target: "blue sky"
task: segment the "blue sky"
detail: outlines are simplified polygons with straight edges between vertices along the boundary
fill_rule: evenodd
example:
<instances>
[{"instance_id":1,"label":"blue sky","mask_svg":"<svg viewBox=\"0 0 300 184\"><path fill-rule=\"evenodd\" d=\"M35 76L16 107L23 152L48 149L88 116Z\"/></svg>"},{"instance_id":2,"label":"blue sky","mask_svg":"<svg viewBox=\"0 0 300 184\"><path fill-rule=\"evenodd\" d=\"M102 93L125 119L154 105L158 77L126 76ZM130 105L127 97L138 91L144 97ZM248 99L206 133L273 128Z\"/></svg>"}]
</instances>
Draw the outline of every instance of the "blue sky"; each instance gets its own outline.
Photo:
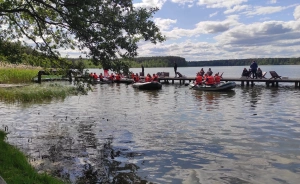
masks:
<instances>
[{"instance_id":1,"label":"blue sky","mask_svg":"<svg viewBox=\"0 0 300 184\"><path fill-rule=\"evenodd\" d=\"M300 57L300 1L296 0L134 0L134 7L158 7L160 10L154 15L153 19L167 39L165 42L154 45L149 42L140 42L138 52L140 57L145 56L178 56L183 57L188 61L193 61L223 59L261 58L278 57Z\"/></svg>"}]
</instances>

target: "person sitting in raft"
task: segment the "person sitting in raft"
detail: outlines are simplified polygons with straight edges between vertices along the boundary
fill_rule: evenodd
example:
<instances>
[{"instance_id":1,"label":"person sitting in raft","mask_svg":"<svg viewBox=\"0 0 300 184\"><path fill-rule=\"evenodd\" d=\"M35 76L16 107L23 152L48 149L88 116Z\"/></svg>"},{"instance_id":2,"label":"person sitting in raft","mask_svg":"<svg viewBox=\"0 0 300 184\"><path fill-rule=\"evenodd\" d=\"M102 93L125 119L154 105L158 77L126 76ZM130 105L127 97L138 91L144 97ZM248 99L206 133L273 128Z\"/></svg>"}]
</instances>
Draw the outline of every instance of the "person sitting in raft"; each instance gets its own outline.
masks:
<instances>
[{"instance_id":1,"label":"person sitting in raft","mask_svg":"<svg viewBox=\"0 0 300 184\"><path fill-rule=\"evenodd\" d=\"M259 68L258 68L256 73L258 78L262 78L262 70Z\"/></svg>"},{"instance_id":2,"label":"person sitting in raft","mask_svg":"<svg viewBox=\"0 0 300 184\"><path fill-rule=\"evenodd\" d=\"M113 73L111 73L111 75L107 78L112 81L113 81L115 77Z\"/></svg>"},{"instance_id":3,"label":"person sitting in raft","mask_svg":"<svg viewBox=\"0 0 300 184\"><path fill-rule=\"evenodd\" d=\"M211 75L214 73L212 71L210 67L207 72L206 73L206 74Z\"/></svg>"},{"instance_id":4,"label":"person sitting in raft","mask_svg":"<svg viewBox=\"0 0 300 184\"><path fill-rule=\"evenodd\" d=\"M134 77L134 82L139 82L140 79L138 73L136 73L136 75Z\"/></svg>"},{"instance_id":5,"label":"person sitting in raft","mask_svg":"<svg viewBox=\"0 0 300 184\"><path fill-rule=\"evenodd\" d=\"M219 84L221 80L221 75L220 77L219 73L220 72L216 73L214 77L215 83L215 84Z\"/></svg>"},{"instance_id":6,"label":"person sitting in raft","mask_svg":"<svg viewBox=\"0 0 300 184\"><path fill-rule=\"evenodd\" d=\"M120 82L121 77L119 73L117 73L115 77L115 81L118 82Z\"/></svg>"},{"instance_id":7,"label":"person sitting in raft","mask_svg":"<svg viewBox=\"0 0 300 184\"><path fill-rule=\"evenodd\" d=\"M91 72L89 75L90 78L93 78L94 74Z\"/></svg>"},{"instance_id":8,"label":"person sitting in raft","mask_svg":"<svg viewBox=\"0 0 300 184\"><path fill-rule=\"evenodd\" d=\"M215 83L214 77L211 75L209 73L206 79L206 85L214 85Z\"/></svg>"},{"instance_id":9,"label":"person sitting in raft","mask_svg":"<svg viewBox=\"0 0 300 184\"><path fill-rule=\"evenodd\" d=\"M158 82L158 76L155 74L153 74L152 81Z\"/></svg>"},{"instance_id":10,"label":"person sitting in raft","mask_svg":"<svg viewBox=\"0 0 300 184\"><path fill-rule=\"evenodd\" d=\"M134 75L135 76L133 72L131 74L131 79L134 79Z\"/></svg>"},{"instance_id":11,"label":"person sitting in raft","mask_svg":"<svg viewBox=\"0 0 300 184\"><path fill-rule=\"evenodd\" d=\"M242 72L242 76L247 77L249 76L249 72L245 67Z\"/></svg>"},{"instance_id":12,"label":"person sitting in raft","mask_svg":"<svg viewBox=\"0 0 300 184\"><path fill-rule=\"evenodd\" d=\"M101 80L102 82L104 77L101 72L99 76L100 82Z\"/></svg>"},{"instance_id":13,"label":"person sitting in raft","mask_svg":"<svg viewBox=\"0 0 300 184\"><path fill-rule=\"evenodd\" d=\"M98 77L96 73L93 74L93 79L96 80L98 79Z\"/></svg>"},{"instance_id":14,"label":"person sitting in raft","mask_svg":"<svg viewBox=\"0 0 300 184\"><path fill-rule=\"evenodd\" d=\"M203 68L202 67L199 73L202 77L203 77L205 73Z\"/></svg>"},{"instance_id":15,"label":"person sitting in raft","mask_svg":"<svg viewBox=\"0 0 300 184\"><path fill-rule=\"evenodd\" d=\"M151 82L151 75L148 73L145 79L145 82Z\"/></svg>"},{"instance_id":16,"label":"person sitting in raft","mask_svg":"<svg viewBox=\"0 0 300 184\"><path fill-rule=\"evenodd\" d=\"M200 73L201 72L198 72L196 77L195 80L195 85L202 85L202 81L203 79Z\"/></svg>"}]
</instances>

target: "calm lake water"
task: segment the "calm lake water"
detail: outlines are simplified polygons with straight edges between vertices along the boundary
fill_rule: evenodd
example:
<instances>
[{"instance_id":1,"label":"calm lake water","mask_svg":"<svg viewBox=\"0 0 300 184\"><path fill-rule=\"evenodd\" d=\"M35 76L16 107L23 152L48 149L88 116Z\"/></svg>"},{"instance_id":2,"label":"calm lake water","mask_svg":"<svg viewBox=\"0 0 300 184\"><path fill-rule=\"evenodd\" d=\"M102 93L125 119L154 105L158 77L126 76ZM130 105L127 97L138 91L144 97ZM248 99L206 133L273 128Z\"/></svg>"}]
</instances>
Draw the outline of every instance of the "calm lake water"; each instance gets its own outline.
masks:
<instances>
[{"instance_id":1,"label":"calm lake water","mask_svg":"<svg viewBox=\"0 0 300 184\"><path fill-rule=\"evenodd\" d=\"M0 102L0 128L9 132L7 141L21 149L24 153L28 155L28 159L38 170L50 172L57 176L69 179L73 183L81 181L85 183L122 183L126 180L130 183L145 181L156 183L198 183L204 184L243 183L298 184L300 180L300 113L299 109L300 89L288 84L282 84L278 87L267 87L261 82L252 87L242 87L238 85L233 91L225 92L206 92L190 90L187 86L176 84L163 85L162 91L142 91L125 84L100 84L93 86L94 90L86 96L72 96L62 101L54 101L49 103L32 105L28 107L17 104L13 105ZM275 70L280 75L292 78L300 78L300 66L261 66L263 71ZM224 72L224 77L239 77L244 67L211 67L214 72ZM200 68L179 68L178 71L187 76L193 76ZM173 68L145 68L146 73L155 73L159 71L169 72L173 76ZM142 69L137 68L131 70L136 73ZM89 70L95 72L104 72L101 70Z\"/></svg>"}]
</instances>

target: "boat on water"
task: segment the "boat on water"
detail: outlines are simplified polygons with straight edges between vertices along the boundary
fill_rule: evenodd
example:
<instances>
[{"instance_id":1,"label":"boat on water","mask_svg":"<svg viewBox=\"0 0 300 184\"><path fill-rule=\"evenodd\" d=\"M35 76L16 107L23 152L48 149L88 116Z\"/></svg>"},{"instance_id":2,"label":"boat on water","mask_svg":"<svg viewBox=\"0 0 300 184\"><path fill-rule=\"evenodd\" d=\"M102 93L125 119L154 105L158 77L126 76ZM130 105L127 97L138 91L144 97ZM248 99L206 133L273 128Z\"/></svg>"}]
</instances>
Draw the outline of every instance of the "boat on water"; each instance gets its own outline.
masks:
<instances>
[{"instance_id":1,"label":"boat on water","mask_svg":"<svg viewBox=\"0 0 300 184\"><path fill-rule=\"evenodd\" d=\"M126 78L122 78L119 80L114 80L115 83L123 83L130 84L134 83L134 80L132 79Z\"/></svg>"},{"instance_id":2,"label":"boat on water","mask_svg":"<svg viewBox=\"0 0 300 184\"><path fill-rule=\"evenodd\" d=\"M162 88L162 84L158 82L152 81L154 82L141 82L133 83L133 87L136 88L146 90L157 90Z\"/></svg>"},{"instance_id":3,"label":"boat on water","mask_svg":"<svg viewBox=\"0 0 300 184\"><path fill-rule=\"evenodd\" d=\"M103 78L103 81L99 81L101 80L99 79L92 81L96 84L105 84L116 83L120 83L131 84L135 81L133 79L125 78L123 78L119 80L113 80L113 81L106 78Z\"/></svg>"},{"instance_id":4,"label":"boat on water","mask_svg":"<svg viewBox=\"0 0 300 184\"><path fill-rule=\"evenodd\" d=\"M236 83L231 81L227 82L223 81L218 84L210 85L203 84L201 85L195 85L194 83L190 83L189 85L190 89L206 91L222 91L231 90L236 87Z\"/></svg>"}]
</instances>

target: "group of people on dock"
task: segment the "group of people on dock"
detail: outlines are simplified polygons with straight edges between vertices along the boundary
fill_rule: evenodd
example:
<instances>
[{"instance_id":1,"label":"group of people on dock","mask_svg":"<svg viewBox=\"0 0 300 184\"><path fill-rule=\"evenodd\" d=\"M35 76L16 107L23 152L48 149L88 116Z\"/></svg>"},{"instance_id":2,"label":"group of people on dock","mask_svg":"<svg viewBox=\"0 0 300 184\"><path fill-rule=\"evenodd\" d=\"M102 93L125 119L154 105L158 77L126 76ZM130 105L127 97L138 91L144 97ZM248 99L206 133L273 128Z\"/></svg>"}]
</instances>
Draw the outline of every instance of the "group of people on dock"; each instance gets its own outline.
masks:
<instances>
[{"instance_id":1,"label":"group of people on dock","mask_svg":"<svg viewBox=\"0 0 300 184\"><path fill-rule=\"evenodd\" d=\"M242 76L249 78L255 79L259 78L263 78L263 73L261 69L259 68L257 63L255 62L257 61L252 61L251 65L250 66L249 70L248 70L245 68L243 69Z\"/></svg>"},{"instance_id":2,"label":"group of people on dock","mask_svg":"<svg viewBox=\"0 0 300 184\"><path fill-rule=\"evenodd\" d=\"M212 85L219 84L221 80L223 73L221 74L220 75L218 71L213 77L213 73L210 67L206 73L205 73L203 68L200 68L202 69L198 72L197 72L195 80L195 85L203 85L201 84Z\"/></svg>"}]
</instances>

